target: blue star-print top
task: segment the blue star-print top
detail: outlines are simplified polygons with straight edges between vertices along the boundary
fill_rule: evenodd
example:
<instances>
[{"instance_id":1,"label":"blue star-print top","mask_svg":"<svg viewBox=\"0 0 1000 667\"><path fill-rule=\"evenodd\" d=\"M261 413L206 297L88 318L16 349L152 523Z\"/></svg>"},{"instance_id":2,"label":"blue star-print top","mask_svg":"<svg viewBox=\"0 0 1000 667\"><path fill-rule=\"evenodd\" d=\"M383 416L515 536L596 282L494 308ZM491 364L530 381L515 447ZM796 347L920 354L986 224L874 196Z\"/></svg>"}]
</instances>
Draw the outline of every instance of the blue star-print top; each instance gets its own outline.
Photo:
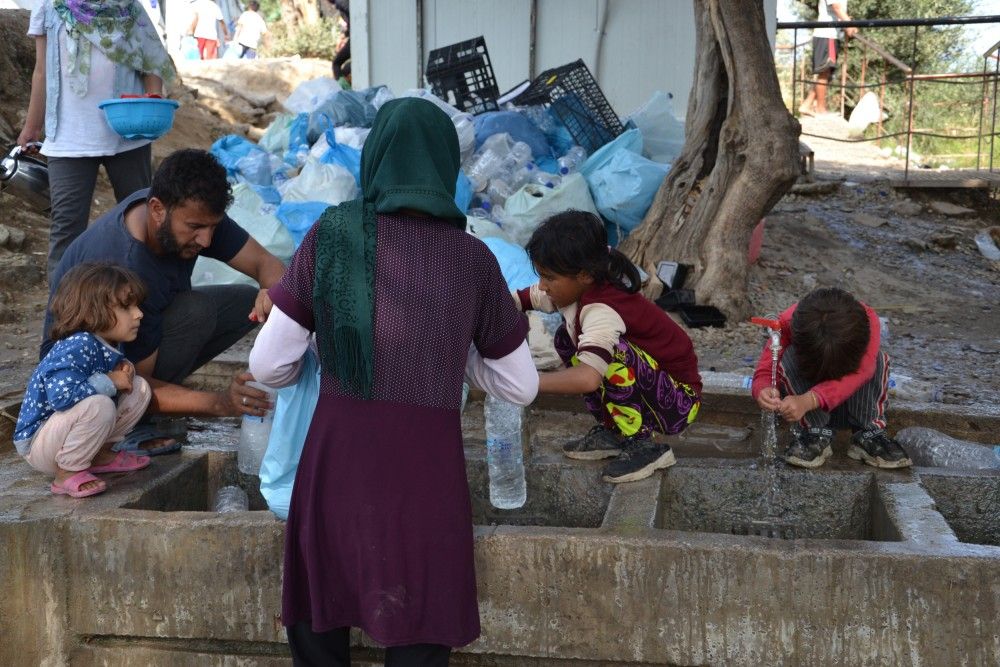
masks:
<instances>
[{"instance_id":1,"label":"blue star-print top","mask_svg":"<svg viewBox=\"0 0 1000 667\"><path fill-rule=\"evenodd\" d=\"M21 407L13 439L18 452L23 456L29 452L31 438L54 412L67 410L85 398L99 393L112 397L118 392L108 374L124 357L122 352L90 333L78 332L56 342L35 370L29 381Z\"/></svg>"}]
</instances>

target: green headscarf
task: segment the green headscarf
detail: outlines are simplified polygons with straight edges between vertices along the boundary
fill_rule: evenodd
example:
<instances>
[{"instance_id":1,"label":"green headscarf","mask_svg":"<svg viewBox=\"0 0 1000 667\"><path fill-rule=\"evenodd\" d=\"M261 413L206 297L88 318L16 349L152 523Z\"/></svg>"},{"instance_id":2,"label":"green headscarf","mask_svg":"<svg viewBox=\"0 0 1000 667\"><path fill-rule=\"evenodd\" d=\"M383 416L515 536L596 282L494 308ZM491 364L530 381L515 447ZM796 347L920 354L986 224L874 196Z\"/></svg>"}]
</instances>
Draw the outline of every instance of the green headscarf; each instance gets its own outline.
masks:
<instances>
[{"instance_id":1,"label":"green headscarf","mask_svg":"<svg viewBox=\"0 0 1000 667\"><path fill-rule=\"evenodd\" d=\"M53 0L53 7L65 25L67 33L66 43L68 60L66 67L71 90L81 97L87 94L91 62L91 50L95 46L113 62L130 68L143 74L154 74L169 84L176 76L174 65L139 0Z\"/></svg>"},{"instance_id":2,"label":"green headscarf","mask_svg":"<svg viewBox=\"0 0 1000 667\"><path fill-rule=\"evenodd\" d=\"M446 114L432 103L418 98L405 98L387 102L380 109L364 145L361 158L361 198L328 208L318 221L313 299L321 366L339 380L344 391L365 399L370 399L373 384L374 358L373 326L377 214L413 210L450 223L464 230L467 218L453 201L460 163L458 139L453 123Z\"/></svg>"}]
</instances>

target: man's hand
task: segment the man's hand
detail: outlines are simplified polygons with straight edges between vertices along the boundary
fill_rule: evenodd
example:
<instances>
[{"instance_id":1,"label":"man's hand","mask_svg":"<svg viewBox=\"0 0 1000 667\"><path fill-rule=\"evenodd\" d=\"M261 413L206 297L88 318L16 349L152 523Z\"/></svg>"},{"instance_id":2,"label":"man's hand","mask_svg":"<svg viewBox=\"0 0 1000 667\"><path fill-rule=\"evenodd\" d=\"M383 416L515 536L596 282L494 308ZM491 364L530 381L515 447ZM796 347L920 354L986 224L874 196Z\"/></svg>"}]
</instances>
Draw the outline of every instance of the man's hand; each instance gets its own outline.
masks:
<instances>
[{"instance_id":1,"label":"man's hand","mask_svg":"<svg viewBox=\"0 0 1000 667\"><path fill-rule=\"evenodd\" d=\"M131 391L135 370L134 366L128 360L122 359L108 375L116 388L121 393L127 393Z\"/></svg>"},{"instance_id":2,"label":"man's hand","mask_svg":"<svg viewBox=\"0 0 1000 667\"><path fill-rule=\"evenodd\" d=\"M261 323L265 323L273 305L268 293L268 289L260 289L256 298L254 306L249 315L249 320Z\"/></svg>"},{"instance_id":3,"label":"man's hand","mask_svg":"<svg viewBox=\"0 0 1000 667\"><path fill-rule=\"evenodd\" d=\"M779 389L772 387L767 387L759 392L756 400L761 409L775 412L781 407L781 399Z\"/></svg>"},{"instance_id":4,"label":"man's hand","mask_svg":"<svg viewBox=\"0 0 1000 667\"><path fill-rule=\"evenodd\" d=\"M266 393L246 384L247 381L255 379L249 372L243 372L234 377L228 390L219 394L219 414L225 416L235 416L248 415L261 417L273 406Z\"/></svg>"},{"instance_id":5,"label":"man's hand","mask_svg":"<svg viewBox=\"0 0 1000 667\"><path fill-rule=\"evenodd\" d=\"M789 396L781 400L780 404L777 411L787 422L792 423L800 421L806 413L818 407L818 401L812 392L806 392L805 394Z\"/></svg>"},{"instance_id":6,"label":"man's hand","mask_svg":"<svg viewBox=\"0 0 1000 667\"><path fill-rule=\"evenodd\" d=\"M37 144L41 139L42 133L41 128L30 127L27 123L18 137L17 143L21 148L23 153L28 154L38 152L39 148Z\"/></svg>"},{"instance_id":7,"label":"man's hand","mask_svg":"<svg viewBox=\"0 0 1000 667\"><path fill-rule=\"evenodd\" d=\"M858 31L858 27L845 27L844 30L845 37L849 39L854 37Z\"/></svg>"}]
</instances>

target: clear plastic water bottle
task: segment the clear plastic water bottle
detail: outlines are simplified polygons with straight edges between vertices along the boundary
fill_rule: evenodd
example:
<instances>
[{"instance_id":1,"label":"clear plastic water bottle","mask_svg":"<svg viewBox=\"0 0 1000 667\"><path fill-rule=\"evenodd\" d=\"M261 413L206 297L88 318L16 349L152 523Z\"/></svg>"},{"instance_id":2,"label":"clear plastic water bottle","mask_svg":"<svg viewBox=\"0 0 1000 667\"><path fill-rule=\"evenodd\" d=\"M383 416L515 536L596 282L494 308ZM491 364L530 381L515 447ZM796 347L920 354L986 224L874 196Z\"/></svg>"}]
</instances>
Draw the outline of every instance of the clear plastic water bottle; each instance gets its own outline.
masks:
<instances>
[{"instance_id":1,"label":"clear plastic water bottle","mask_svg":"<svg viewBox=\"0 0 1000 667\"><path fill-rule=\"evenodd\" d=\"M891 397L902 400L925 402L941 402L943 398L943 390L929 382L918 380L908 376L889 373L888 392Z\"/></svg>"},{"instance_id":2,"label":"clear plastic water bottle","mask_svg":"<svg viewBox=\"0 0 1000 667\"><path fill-rule=\"evenodd\" d=\"M559 173L564 176L570 173L577 171L587 157L586 151L581 146L572 146L564 156L558 159L559 169Z\"/></svg>"},{"instance_id":3,"label":"clear plastic water bottle","mask_svg":"<svg viewBox=\"0 0 1000 667\"><path fill-rule=\"evenodd\" d=\"M248 511L249 502L247 492L238 486L224 486L219 489L216 495L214 510L218 513L226 513L233 512Z\"/></svg>"},{"instance_id":4,"label":"clear plastic water bottle","mask_svg":"<svg viewBox=\"0 0 1000 667\"><path fill-rule=\"evenodd\" d=\"M502 228L507 221L507 217L506 212L503 206L496 204L491 207L490 212L490 220Z\"/></svg>"},{"instance_id":5,"label":"clear plastic water bottle","mask_svg":"<svg viewBox=\"0 0 1000 667\"><path fill-rule=\"evenodd\" d=\"M525 107L522 111L543 133L548 134L555 132L556 128L555 123L547 109L543 106L539 105Z\"/></svg>"},{"instance_id":6,"label":"clear plastic water bottle","mask_svg":"<svg viewBox=\"0 0 1000 667\"><path fill-rule=\"evenodd\" d=\"M491 202L501 205L505 204L507 199L512 195L514 191L508 182L499 177L493 177L490 181L485 193L489 198Z\"/></svg>"},{"instance_id":7,"label":"clear plastic water bottle","mask_svg":"<svg viewBox=\"0 0 1000 667\"><path fill-rule=\"evenodd\" d=\"M498 509L514 509L523 506L526 500L526 486L521 436L523 411L521 407L487 394L484 406L486 431L487 460L489 475L490 503Z\"/></svg>"},{"instance_id":8,"label":"clear plastic water bottle","mask_svg":"<svg viewBox=\"0 0 1000 667\"><path fill-rule=\"evenodd\" d=\"M487 186L491 177L503 167L512 147L512 142L509 134L499 133L491 136L487 139L477 153L473 155L471 163L466 172L474 191L483 191Z\"/></svg>"},{"instance_id":9,"label":"clear plastic water bottle","mask_svg":"<svg viewBox=\"0 0 1000 667\"><path fill-rule=\"evenodd\" d=\"M260 417L248 415L244 415L242 420L237 458L238 468L242 473L249 475L258 475L263 457L267 448L272 424L273 408ZM269 400L273 403L276 393L274 389L257 382L249 381L247 385L266 392Z\"/></svg>"},{"instance_id":10,"label":"clear plastic water bottle","mask_svg":"<svg viewBox=\"0 0 1000 667\"><path fill-rule=\"evenodd\" d=\"M484 200L479 203L479 205L470 209L467 213L468 216L475 217L483 219L490 220L492 216L491 212L492 208L492 203L488 200Z\"/></svg>"}]
</instances>

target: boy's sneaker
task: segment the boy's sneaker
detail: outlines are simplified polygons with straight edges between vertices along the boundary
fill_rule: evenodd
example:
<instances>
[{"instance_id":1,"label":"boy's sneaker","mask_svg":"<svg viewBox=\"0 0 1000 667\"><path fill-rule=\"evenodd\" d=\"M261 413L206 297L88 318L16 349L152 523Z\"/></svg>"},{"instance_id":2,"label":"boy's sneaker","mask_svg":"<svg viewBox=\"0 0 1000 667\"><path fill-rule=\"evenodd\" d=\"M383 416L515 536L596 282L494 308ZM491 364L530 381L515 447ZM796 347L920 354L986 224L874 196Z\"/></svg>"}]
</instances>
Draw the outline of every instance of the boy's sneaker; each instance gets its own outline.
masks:
<instances>
[{"instance_id":1,"label":"boy's sneaker","mask_svg":"<svg viewBox=\"0 0 1000 667\"><path fill-rule=\"evenodd\" d=\"M851 445L847 453L850 458L861 461L874 467L886 469L893 469L912 466L912 461L897 441L892 438L882 429L857 432L853 437Z\"/></svg>"},{"instance_id":2,"label":"boy's sneaker","mask_svg":"<svg viewBox=\"0 0 1000 667\"><path fill-rule=\"evenodd\" d=\"M563 454L570 458L580 460L596 460L618 456L622 450L621 442L617 433L600 424L595 426L583 437L566 443L563 447Z\"/></svg>"},{"instance_id":3,"label":"boy's sneaker","mask_svg":"<svg viewBox=\"0 0 1000 667\"><path fill-rule=\"evenodd\" d=\"M622 440L622 450L617 459L606 466L603 473L604 481L615 483L637 481L649 477L655 470L667 468L675 464L677 460L668 444L658 444L647 438L641 439L630 437Z\"/></svg>"},{"instance_id":4,"label":"boy's sneaker","mask_svg":"<svg viewBox=\"0 0 1000 667\"><path fill-rule=\"evenodd\" d=\"M785 451L784 458L791 465L807 468L816 468L822 466L832 454L832 447L833 431L828 428L813 428L805 429L795 426L792 431L794 437L793 441Z\"/></svg>"}]
</instances>

